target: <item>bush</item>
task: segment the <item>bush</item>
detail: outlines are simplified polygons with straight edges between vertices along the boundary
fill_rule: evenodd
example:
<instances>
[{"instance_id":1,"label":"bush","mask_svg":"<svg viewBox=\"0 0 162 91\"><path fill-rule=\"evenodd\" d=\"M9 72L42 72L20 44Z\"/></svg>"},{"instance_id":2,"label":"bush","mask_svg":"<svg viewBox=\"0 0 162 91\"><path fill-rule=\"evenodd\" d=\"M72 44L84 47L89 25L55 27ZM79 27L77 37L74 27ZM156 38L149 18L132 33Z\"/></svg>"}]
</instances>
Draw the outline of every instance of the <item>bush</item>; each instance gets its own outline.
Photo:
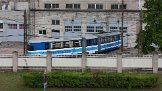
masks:
<instances>
[{"instance_id":1,"label":"bush","mask_svg":"<svg viewBox=\"0 0 162 91\"><path fill-rule=\"evenodd\" d=\"M127 74L121 73L123 74L113 73L91 73L71 72L52 72L48 74L48 87L96 87L113 88L147 88L145 87L149 88L156 87L158 84L158 79L159 79L157 75L149 74ZM30 87L39 88L43 87L43 73L42 73L36 72L38 73L27 73L23 75L23 78L26 85Z\"/></svg>"},{"instance_id":2,"label":"bush","mask_svg":"<svg viewBox=\"0 0 162 91\"><path fill-rule=\"evenodd\" d=\"M26 73L22 76L26 86L32 87L35 88L39 88L37 87L42 88L43 86L43 73L39 72L36 72L32 73Z\"/></svg>"}]
</instances>

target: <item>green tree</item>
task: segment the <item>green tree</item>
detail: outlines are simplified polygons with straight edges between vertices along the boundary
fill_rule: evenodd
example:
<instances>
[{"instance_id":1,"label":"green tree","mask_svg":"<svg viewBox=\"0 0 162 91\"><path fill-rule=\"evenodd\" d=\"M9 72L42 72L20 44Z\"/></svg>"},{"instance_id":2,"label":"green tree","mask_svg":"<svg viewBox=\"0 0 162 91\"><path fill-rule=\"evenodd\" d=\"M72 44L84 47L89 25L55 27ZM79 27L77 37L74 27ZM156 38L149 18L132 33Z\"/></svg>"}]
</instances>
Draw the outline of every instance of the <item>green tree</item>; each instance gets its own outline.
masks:
<instances>
[{"instance_id":1,"label":"green tree","mask_svg":"<svg viewBox=\"0 0 162 91\"><path fill-rule=\"evenodd\" d=\"M162 51L162 13L161 15L162 9L162 0L145 0L144 6L142 6L146 9L144 10L142 10L142 14L143 22L144 23L146 24L145 29L141 31L140 32L137 37L136 44L137 42L136 48L140 48L142 52L142 53L146 54L156 50L155 49L154 46L151 45L154 44L158 46L160 51Z\"/></svg>"}]
</instances>

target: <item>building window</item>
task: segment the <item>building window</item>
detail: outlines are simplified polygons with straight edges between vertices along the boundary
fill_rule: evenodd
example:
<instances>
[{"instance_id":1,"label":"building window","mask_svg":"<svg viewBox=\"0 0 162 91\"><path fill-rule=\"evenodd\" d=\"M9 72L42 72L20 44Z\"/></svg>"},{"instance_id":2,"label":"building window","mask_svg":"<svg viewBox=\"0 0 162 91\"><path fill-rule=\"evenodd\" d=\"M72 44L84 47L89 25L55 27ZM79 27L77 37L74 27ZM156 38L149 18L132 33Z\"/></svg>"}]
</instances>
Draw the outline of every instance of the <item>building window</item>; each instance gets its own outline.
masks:
<instances>
[{"instance_id":1,"label":"building window","mask_svg":"<svg viewBox=\"0 0 162 91\"><path fill-rule=\"evenodd\" d=\"M0 23L0 29L3 29L3 23Z\"/></svg>"},{"instance_id":2,"label":"building window","mask_svg":"<svg viewBox=\"0 0 162 91\"><path fill-rule=\"evenodd\" d=\"M124 4L122 5L122 4L120 5L120 9L126 9L127 6L126 6L126 4ZM124 6L122 7L122 6Z\"/></svg>"},{"instance_id":3,"label":"building window","mask_svg":"<svg viewBox=\"0 0 162 91\"><path fill-rule=\"evenodd\" d=\"M111 4L111 9L118 9L118 4Z\"/></svg>"},{"instance_id":4,"label":"building window","mask_svg":"<svg viewBox=\"0 0 162 91\"><path fill-rule=\"evenodd\" d=\"M88 9L95 9L95 4L88 4Z\"/></svg>"},{"instance_id":5,"label":"building window","mask_svg":"<svg viewBox=\"0 0 162 91\"><path fill-rule=\"evenodd\" d=\"M111 4L111 9L122 9L122 4ZM127 7L127 5L125 4L123 4L123 9L126 9Z\"/></svg>"},{"instance_id":6,"label":"building window","mask_svg":"<svg viewBox=\"0 0 162 91\"><path fill-rule=\"evenodd\" d=\"M52 25L60 25L60 20L52 20Z\"/></svg>"},{"instance_id":7,"label":"building window","mask_svg":"<svg viewBox=\"0 0 162 91\"><path fill-rule=\"evenodd\" d=\"M43 35L46 35L46 30L43 30Z\"/></svg>"},{"instance_id":8,"label":"building window","mask_svg":"<svg viewBox=\"0 0 162 91\"><path fill-rule=\"evenodd\" d=\"M87 32L94 32L94 26L87 26Z\"/></svg>"},{"instance_id":9,"label":"building window","mask_svg":"<svg viewBox=\"0 0 162 91\"><path fill-rule=\"evenodd\" d=\"M74 9L80 9L80 4L74 4Z\"/></svg>"},{"instance_id":10,"label":"building window","mask_svg":"<svg viewBox=\"0 0 162 91\"><path fill-rule=\"evenodd\" d=\"M65 26L65 32L73 31L72 30L72 26Z\"/></svg>"},{"instance_id":11,"label":"building window","mask_svg":"<svg viewBox=\"0 0 162 91\"><path fill-rule=\"evenodd\" d=\"M51 4L45 4L45 8L50 9L51 8Z\"/></svg>"},{"instance_id":12,"label":"building window","mask_svg":"<svg viewBox=\"0 0 162 91\"><path fill-rule=\"evenodd\" d=\"M96 4L96 9L103 9L103 5L101 4Z\"/></svg>"},{"instance_id":13,"label":"building window","mask_svg":"<svg viewBox=\"0 0 162 91\"><path fill-rule=\"evenodd\" d=\"M17 24L8 24L8 28L11 29L17 29Z\"/></svg>"},{"instance_id":14,"label":"building window","mask_svg":"<svg viewBox=\"0 0 162 91\"><path fill-rule=\"evenodd\" d=\"M41 29L40 31L39 29L39 34L43 34Z\"/></svg>"},{"instance_id":15,"label":"building window","mask_svg":"<svg viewBox=\"0 0 162 91\"><path fill-rule=\"evenodd\" d=\"M59 4L45 4L45 8L48 9L55 8L59 8Z\"/></svg>"},{"instance_id":16,"label":"building window","mask_svg":"<svg viewBox=\"0 0 162 91\"><path fill-rule=\"evenodd\" d=\"M19 29L24 29L24 24L19 24Z\"/></svg>"},{"instance_id":17,"label":"building window","mask_svg":"<svg viewBox=\"0 0 162 91\"><path fill-rule=\"evenodd\" d=\"M46 35L46 30L39 30L39 34L42 35Z\"/></svg>"},{"instance_id":18,"label":"building window","mask_svg":"<svg viewBox=\"0 0 162 91\"><path fill-rule=\"evenodd\" d=\"M88 9L103 9L103 4L88 4Z\"/></svg>"},{"instance_id":19,"label":"building window","mask_svg":"<svg viewBox=\"0 0 162 91\"><path fill-rule=\"evenodd\" d=\"M96 28L96 32L103 32L103 27L101 26L97 26Z\"/></svg>"},{"instance_id":20,"label":"building window","mask_svg":"<svg viewBox=\"0 0 162 91\"><path fill-rule=\"evenodd\" d=\"M80 9L80 4L66 4L66 8L69 9Z\"/></svg>"},{"instance_id":21,"label":"building window","mask_svg":"<svg viewBox=\"0 0 162 91\"><path fill-rule=\"evenodd\" d=\"M73 8L73 4L66 4L66 8L71 9Z\"/></svg>"},{"instance_id":22,"label":"building window","mask_svg":"<svg viewBox=\"0 0 162 91\"><path fill-rule=\"evenodd\" d=\"M59 4L52 4L52 8L59 8Z\"/></svg>"},{"instance_id":23,"label":"building window","mask_svg":"<svg viewBox=\"0 0 162 91\"><path fill-rule=\"evenodd\" d=\"M81 26L74 26L74 31L81 31Z\"/></svg>"}]
</instances>

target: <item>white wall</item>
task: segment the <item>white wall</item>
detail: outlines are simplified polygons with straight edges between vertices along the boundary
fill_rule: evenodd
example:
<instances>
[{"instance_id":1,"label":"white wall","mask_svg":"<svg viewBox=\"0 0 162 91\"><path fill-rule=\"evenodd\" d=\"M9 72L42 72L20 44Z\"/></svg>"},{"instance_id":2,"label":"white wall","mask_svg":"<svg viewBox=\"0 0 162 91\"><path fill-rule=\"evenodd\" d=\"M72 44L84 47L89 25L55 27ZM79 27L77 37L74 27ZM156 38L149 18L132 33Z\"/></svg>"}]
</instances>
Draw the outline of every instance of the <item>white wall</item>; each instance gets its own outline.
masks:
<instances>
[{"instance_id":1,"label":"white wall","mask_svg":"<svg viewBox=\"0 0 162 91\"><path fill-rule=\"evenodd\" d=\"M135 68L152 68L152 58L147 58L137 57L139 58L135 57L131 57L133 58L123 58L122 61L122 67L126 67Z\"/></svg>"},{"instance_id":2,"label":"white wall","mask_svg":"<svg viewBox=\"0 0 162 91\"><path fill-rule=\"evenodd\" d=\"M79 58L53 58L52 61L52 66L55 67L81 67L81 59Z\"/></svg>"},{"instance_id":3,"label":"white wall","mask_svg":"<svg viewBox=\"0 0 162 91\"><path fill-rule=\"evenodd\" d=\"M90 67L117 67L117 62L116 58L88 58L87 62L87 66Z\"/></svg>"},{"instance_id":4,"label":"white wall","mask_svg":"<svg viewBox=\"0 0 162 91\"><path fill-rule=\"evenodd\" d=\"M122 67L125 68L152 68L152 57L124 57L122 60ZM107 57L103 58L87 58L87 66L90 67L108 67L106 68L113 67L117 67L117 58L115 57ZM38 67L46 67L46 57L19 57L18 60L18 65L19 67L23 66ZM52 58L52 67L81 67L81 58ZM0 67L11 67L12 65L12 57L10 57L4 56L6 57L0 56ZM158 67L161 68L162 68L162 58L159 58L158 63Z\"/></svg>"},{"instance_id":5,"label":"white wall","mask_svg":"<svg viewBox=\"0 0 162 91\"><path fill-rule=\"evenodd\" d=\"M1 56L0 61L0 67L11 67L12 65L12 58L3 57L3 59Z\"/></svg>"},{"instance_id":6,"label":"white wall","mask_svg":"<svg viewBox=\"0 0 162 91\"><path fill-rule=\"evenodd\" d=\"M18 66L34 66L45 67L46 65L46 58L18 58Z\"/></svg>"}]
</instances>

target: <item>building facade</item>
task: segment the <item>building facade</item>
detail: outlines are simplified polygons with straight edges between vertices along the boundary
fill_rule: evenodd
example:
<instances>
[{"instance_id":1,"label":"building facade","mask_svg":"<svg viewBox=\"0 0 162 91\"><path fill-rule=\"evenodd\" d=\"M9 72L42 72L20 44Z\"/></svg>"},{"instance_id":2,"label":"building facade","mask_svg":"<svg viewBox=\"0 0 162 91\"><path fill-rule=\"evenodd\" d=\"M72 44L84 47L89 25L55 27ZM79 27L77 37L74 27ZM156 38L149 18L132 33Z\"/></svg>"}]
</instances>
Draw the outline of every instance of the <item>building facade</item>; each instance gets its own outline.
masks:
<instances>
[{"instance_id":1,"label":"building facade","mask_svg":"<svg viewBox=\"0 0 162 91\"><path fill-rule=\"evenodd\" d=\"M122 10L124 11L123 20L123 27L124 31L128 36L125 40L124 38L125 43L128 42L128 44L124 44L125 46L130 47L134 47L135 45L136 35L139 31L140 24L139 19L139 10L140 10L143 3L141 2L144 0L124 0L124 4L122 6L122 0L34 0L36 1L31 1L30 6L30 28L32 35L39 39L46 38L59 38L61 39L73 37L80 37L84 36L89 33L99 33L121 31L122 23Z\"/></svg>"}]
</instances>

